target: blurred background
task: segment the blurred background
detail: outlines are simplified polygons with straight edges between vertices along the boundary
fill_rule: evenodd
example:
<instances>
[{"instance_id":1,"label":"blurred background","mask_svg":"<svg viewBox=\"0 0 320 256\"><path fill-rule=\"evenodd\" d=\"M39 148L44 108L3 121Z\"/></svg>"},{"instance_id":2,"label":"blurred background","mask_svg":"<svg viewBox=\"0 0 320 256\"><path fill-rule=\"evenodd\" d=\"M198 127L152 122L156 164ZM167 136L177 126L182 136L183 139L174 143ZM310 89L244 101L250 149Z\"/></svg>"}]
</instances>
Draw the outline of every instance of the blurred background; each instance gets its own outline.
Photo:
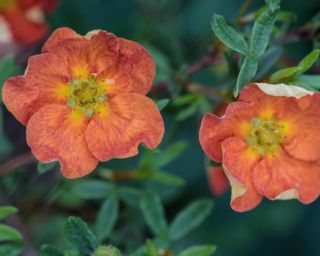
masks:
<instances>
[{"instance_id":1,"label":"blurred background","mask_svg":"<svg viewBox=\"0 0 320 256\"><path fill-rule=\"evenodd\" d=\"M170 103L162 112L166 122L166 132L165 139L160 148L164 148L176 141L183 141L187 143L183 153L166 166L166 170L185 179L185 186L168 186L150 181L139 183L138 187L151 187L160 193L165 204L166 214L169 220L184 206L193 199L200 197L209 197L214 199L214 209L204 224L177 244L178 249L193 244L215 243L218 247L216 256L253 255L304 255L313 256L320 255L320 248L318 240L320 236L320 199L307 207L295 201L283 201L271 202L264 200L260 206L250 212L238 214L229 207L230 190L218 197L214 197L210 191L206 171L206 161L198 140L198 132L202 113L219 104L219 97L214 96L203 102L200 108L174 104L175 99L185 94L183 77L189 72L188 79L193 85L202 84L211 89L210 93L234 86L230 65L222 56L222 60L191 73L189 68L209 54L217 41L210 27L212 13L219 13L232 23L239 19L239 14L244 16L258 10L264 5L264 1L227 0L60 0L55 8L50 11L46 17L51 31L59 27L70 27L82 35L93 29L103 29L122 37L136 41L144 45L151 53L157 64L157 75L150 95L155 99L170 98ZM84 200L72 192L74 186L83 180L100 177L97 173L76 181L69 181L61 177L57 169L41 175L36 171L36 164L28 164L0 178L0 204L14 204L19 210L19 226L28 237L29 246L39 249L45 242L65 248L66 244L63 234L64 220L71 215L80 216L91 224L102 201L96 200ZM2 105L2 115L0 119L0 162L4 163L29 151L25 141L25 127L21 126ZM305 28L320 11L320 0L284 0L280 8L291 15L281 28L279 33L290 33ZM126 228L132 230L123 237L124 241L116 245L129 251L148 236L148 230L140 225L142 218L140 214L122 205L119 220L109 239L110 243L119 243L115 237L122 237L120 231ZM314 47L314 41L303 39L309 34L297 34L302 37L281 44L281 56L271 69L296 63ZM0 50L3 58L10 52L16 56L15 74L22 74L29 56L40 52L44 38L37 42L13 48L4 48ZM114 170L130 170L135 168L141 156L126 160L112 160L102 166ZM240 26L244 34L252 28L252 23ZM124 182L130 185L135 182ZM246 12L241 14L244 7Z\"/></svg>"}]
</instances>

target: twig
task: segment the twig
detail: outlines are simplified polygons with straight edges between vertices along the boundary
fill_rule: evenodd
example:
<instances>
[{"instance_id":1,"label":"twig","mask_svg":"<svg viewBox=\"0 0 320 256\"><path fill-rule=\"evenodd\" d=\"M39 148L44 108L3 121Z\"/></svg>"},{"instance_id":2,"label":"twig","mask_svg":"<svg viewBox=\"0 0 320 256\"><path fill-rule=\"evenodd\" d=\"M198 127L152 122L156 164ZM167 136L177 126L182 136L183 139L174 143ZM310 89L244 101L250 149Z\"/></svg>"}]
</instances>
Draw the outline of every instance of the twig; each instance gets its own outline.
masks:
<instances>
[{"instance_id":1,"label":"twig","mask_svg":"<svg viewBox=\"0 0 320 256\"><path fill-rule=\"evenodd\" d=\"M33 163L36 161L34 157L31 152L29 152L24 154L23 154L16 157L1 165L0 166L0 177L5 175L10 172L22 166Z\"/></svg>"}]
</instances>

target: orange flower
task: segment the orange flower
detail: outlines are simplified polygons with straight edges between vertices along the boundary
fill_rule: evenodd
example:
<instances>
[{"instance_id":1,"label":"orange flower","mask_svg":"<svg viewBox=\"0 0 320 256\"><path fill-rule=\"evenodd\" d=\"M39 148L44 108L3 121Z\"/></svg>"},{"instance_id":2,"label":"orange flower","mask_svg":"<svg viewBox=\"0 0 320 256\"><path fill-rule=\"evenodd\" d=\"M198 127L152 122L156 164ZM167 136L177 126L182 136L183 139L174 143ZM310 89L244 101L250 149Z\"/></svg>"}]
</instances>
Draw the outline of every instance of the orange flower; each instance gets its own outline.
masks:
<instances>
[{"instance_id":1,"label":"orange flower","mask_svg":"<svg viewBox=\"0 0 320 256\"><path fill-rule=\"evenodd\" d=\"M316 199L320 192L320 137L318 131L320 123L320 94L311 92L296 86L260 84L252 84L244 88L239 97L238 101L229 105L223 118L219 118L213 114L208 114L204 116L200 130L200 143L206 154L215 162L221 162L228 177L232 190L231 207L237 211L247 211L257 206L264 196L272 200L281 199L290 199L295 198L306 205Z\"/></svg>"},{"instance_id":2,"label":"orange flower","mask_svg":"<svg viewBox=\"0 0 320 256\"><path fill-rule=\"evenodd\" d=\"M228 179L227 178L222 167L217 167L209 166L207 170L208 180L210 189L213 195L218 196L220 196L226 192L226 191L229 187Z\"/></svg>"},{"instance_id":3,"label":"orange flower","mask_svg":"<svg viewBox=\"0 0 320 256\"><path fill-rule=\"evenodd\" d=\"M164 124L160 113L153 101L145 96L150 89L155 73L155 65L149 53L140 45L132 41L120 38L104 31L92 31L83 37L68 28L62 28L55 31L42 48L43 53L30 58L25 75L8 79L5 83L3 90L3 100L9 111L23 124L27 126L27 142L38 160L46 163L56 160L60 162L63 175L69 178L76 178L87 174L96 168L98 160L105 161L115 158L126 158L138 154L138 146L142 141L150 148L154 148L161 142L164 131Z\"/></svg>"},{"instance_id":4,"label":"orange flower","mask_svg":"<svg viewBox=\"0 0 320 256\"><path fill-rule=\"evenodd\" d=\"M35 42L39 40L45 36L48 31L48 26L44 18L44 13L50 11L56 6L57 0L0 0L0 29L1 33L0 38L0 42L5 43L15 41L22 44L30 44Z\"/></svg>"}]
</instances>

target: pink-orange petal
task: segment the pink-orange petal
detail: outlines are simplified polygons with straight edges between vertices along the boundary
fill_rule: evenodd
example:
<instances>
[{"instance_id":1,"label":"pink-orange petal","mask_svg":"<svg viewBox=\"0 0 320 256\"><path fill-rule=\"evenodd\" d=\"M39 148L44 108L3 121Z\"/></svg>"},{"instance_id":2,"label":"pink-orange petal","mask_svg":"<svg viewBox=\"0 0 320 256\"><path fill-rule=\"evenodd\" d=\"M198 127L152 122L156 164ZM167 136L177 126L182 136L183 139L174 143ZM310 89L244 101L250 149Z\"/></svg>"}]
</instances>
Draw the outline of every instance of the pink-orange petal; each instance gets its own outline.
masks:
<instances>
[{"instance_id":1,"label":"pink-orange petal","mask_svg":"<svg viewBox=\"0 0 320 256\"><path fill-rule=\"evenodd\" d=\"M289 156L282 150L278 155L273 158L265 158L256 166L253 173L254 185L259 192L272 200L279 199L284 199L283 195L286 194L286 199L292 198L296 198L303 203L307 204L315 200L319 196L320 190L320 167L319 163L302 161Z\"/></svg>"},{"instance_id":2,"label":"pink-orange petal","mask_svg":"<svg viewBox=\"0 0 320 256\"><path fill-rule=\"evenodd\" d=\"M5 83L3 89L3 96L4 102L9 111L23 124L26 124L29 119L35 112L46 104L59 103L65 102L65 99L59 95L59 87L66 87L69 79L68 74L58 58L54 55L48 53L33 56L29 58L27 70L25 75L8 79Z\"/></svg>"},{"instance_id":3,"label":"pink-orange petal","mask_svg":"<svg viewBox=\"0 0 320 256\"><path fill-rule=\"evenodd\" d=\"M152 149L156 147L161 142L164 132L164 122L158 109L152 100L142 95L133 93L124 93L116 96L108 100L104 108L98 113L94 115L87 128L85 138L90 151L98 160L105 161L115 158L124 158L133 156L138 153L138 145L142 142L148 147Z\"/></svg>"},{"instance_id":4,"label":"pink-orange petal","mask_svg":"<svg viewBox=\"0 0 320 256\"><path fill-rule=\"evenodd\" d=\"M220 196L225 193L225 192L229 187L229 182L226 176L222 167L217 167L209 166L207 172L210 189L213 195L218 196Z\"/></svg>"},{"instance_id":5,"label":"pink-orange petal","mask_svg":"<svg viewBox=\"0 0 320 256\"><path fill-rule=\"evenodd\" d=\"M231 207L236 211L241 212L250 210L256 207L261 201L262 197L257 191L254 186L253 181L253 172L254 168L259 161L259 157L251 152L247 145L239 138L235 137L231 137L222 142L223 152L223 164L226 174L229 179L232 189Z\"/></svg>"},{"instance_id":6,"label":"pink-orange petal","mask_svg":"<svg viewBox=\"0 0 320 256\"><path fill-rule=\"evenodd\" d=\"M141 94L145 95L149 92L155 75L155 64L149 52L143 47L139 44L135 42L126 39L118 38L120 46L118 54L118 59L117 68L113 74L108 71L101 75L104 78L113 80L108 89L108 95L111 97L120 93L128 92L132 92Z\"/></svg>"},{"instance_id":7,"label":"pink-orange petal","mask_svg":"<svg viewBox=\"0 0 320 256\"><path fill-rule=\"evenodd\" d=\"M36 158L40 161L47 163L53 161L59 161L61 165L61 170L63 175L68 178L77 178L85 175L93 171L96 167L98 163L97 159L90 153L85 142L84 136L87 125L87 119L72 112L68 107L63 105L51 104L43 107L32 116L27 125L27 142Z\"/></svg>"}]
</instances>

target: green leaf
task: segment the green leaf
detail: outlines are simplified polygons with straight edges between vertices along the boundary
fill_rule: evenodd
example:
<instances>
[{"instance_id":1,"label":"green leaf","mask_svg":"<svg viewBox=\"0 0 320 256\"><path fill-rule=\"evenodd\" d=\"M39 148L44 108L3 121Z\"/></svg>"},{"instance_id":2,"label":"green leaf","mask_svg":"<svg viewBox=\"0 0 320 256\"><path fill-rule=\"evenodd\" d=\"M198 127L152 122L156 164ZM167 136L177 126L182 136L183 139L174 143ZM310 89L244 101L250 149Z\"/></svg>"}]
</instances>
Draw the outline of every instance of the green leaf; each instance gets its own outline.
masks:
<instances>
[{"instance_id":1,"label":"green leaf","mask_svg":"<svg viewBox=\"0 0 320 256\"><path fill-rule=\"evenodd\" d=\"M278 10L280 8L280 4L281 0L266 0L266 4L267 4L269 9L273 12L276 10Z\"/></svg>"},{"instance_id":2,"label":"green leaf","mask_svg":"<svg viewBox=\"0 0 320 256\"><path fill-rule=\"evenodd\" d=\"M40 175L46 173L48 171L53 169L58 163L56 161L54 162L48 163L44 163L38 162L37 165L37 170Z\"/></svg>"},{"instance_id":3,"label":"green leaf","mask_svg":"<svg viewBox=\"0 0 320 256\"><path fill-rule=\"evenodd\" d=\"M65 234L71 246L83 254L89 254L93 252L97 248L98 244L98 242L96 238L92 232L88 227L88 226L81 218L75 217L69 217L66 222L65 227Z\"/></svg>"},{"instance_id":4,"label":"green leaf","mask_svg":"<svg viewBox=\"0 0 320 256\"><path fill-rule=\"evenodd\" d=\"M99 246L96 251L91 255L93 256L121 256L121 252L116 248L111 246L106 246L102 245L104 246Z\"/></svg>"},{"instance_id":5,"label":"green leaf","mask_svg":"<svg viewBox=\"0 0 320 256\"><path fill-rule=\"evenodd\" d=\"M98 213L95 225L96 234L99 240L101 241L106 239L110 234L111 233L118 218L119 206L119 201L117 197L115 196L111 196L111 197L105 200L100 209Z\"/></svg>"},{"instance_id":6,"label":"green leaf","mask_svg":"<svg viewBox=\"0 0 320 256\"><path fill-rule=\"evenodd\" d=\"M157 104L158 107L161 112L168 104L170 100L168 99L162 99L158 101Z\"/></svg>"},{"instance_id":7,"label":"green leaf","mask_svg":"<svg viewBox=\"0 0 320 256\"><path fill-rule=\"evenodd\" d=\"M208 216L212 210L213 204L211 200L201 199L202 200L197 200L192 203L180 212L174 219L171 225L170 224L169 232L171 240L174 241L179 239L186 235L191 231L202 223Z\"/></svg>"},{"instance_id":8,"label":"green leaf","mask_svg":"<svg viewBox=\"0 0 320 256\"><path fill-rule=\"evenodd\" d=\"M144 245L143 251L146 255L151 256L160 256L159 250L156 246L152 240L148 239L145 246Z\"/></svg>"},{"instance_id":9,"label":"green leaf","mask_svg":"<svg viewBox=\"0 0 320 256\"><path fill-rule=\"evenodd\" d=\"M299 71L299 68L297 67L288 67L290 68L285 68L278 71L271 75L270 80L273 83L279 82L286 81L293 77L297 75Z\"/></svg>"},{"instance_id":10,"label":"green leaf","mask_svg":"<svg viewBox=\"0 0 320 256\"><path fill-rule=\"evenodd\" d=\"M16 70L15 61L15 56L10 54L6 56L0 61L0 104L2 101L2 88L4 83L6 79L15 74Z\"/></svg>"},{"instance_id":11,"label":"green leaf","mask_svg":"<svg viewBox=\"0 0 320 256\"><path fill-rule=\"evenodd\" d=\"M273 68L280 58L283 52L283 50L282 48L278 46L275 46L270 48L259 58L258 62L259 62L258 66L258 70L256 74L255 78L260 78L267 74L270 70L272 68Z\"/></svg>"},{"instance_id":12,"label":"green leaf","mask_svg":"<svg viewBox=\"0 0 320 256\"><path fill-rule=\"evenodd\" d=\"M73 250L69 250L65 252L64 255L65 256L82 256L84 255L80 253L77 251Z\"/></svg>"},{"instance_id":13,"label":"green leaf","mask_svg":"<svg viewBox=\"0 0 320 256\"><path fill-rule=\"evenodd\" d=\"M254 59L246 57L243 63L239 73L237 81L236 88L234 92L234 96L237 97L239 93L243 86L244 86L253 79L257 71L258 65L258 63L256 59Z\"/></svg>"},{"instance_id":14,"label":"green leaf","mask_svg":"<svg viewBox=\"0 0 320 256\"><path fill-rule=\"evenodd\" d=\"M86 180L84 181L79 183L75 185L72 189L72 193L73 193L77 196L82 199L103 199L108 197L112 192L114 188L114 185L110 183L104 181L94 180Z\"/></svg>"},{"instance_id":15,"label":"green leaf","mask_svg":"<svg viewBox=\"0 0 320 256\"><path fill-rule=\"evenodd\" d=\"M151 191L146 191L143 195L141 200L140 203L140 207L144 216L145 220L152 232L156 235L160 234L161 233L167 229L167 224L163 208L160 197L155 193Z\"/></svg>"},{"instance_id":16,"label":"green leaf","mask_svg":"<svg viewBox=\"0 0 320 256\"><path fill-rule=\"evenodd\" d=\"M9 226L2 224L0 224L0 242L7 241L11 241L20 240L22 239L22 235L15 229Z\"/></svg>"},{"instance_id":17,"label":"green leaf","mask_svg":"<svg viewBox=\"0 0 320 256\"><path fill-rule=\"evenodd\" d=\"M248 47L247 43L243 37L230 26L227 24L223 16L214 13L211 21L211 25L212 29L216 35L219 39L221 41L227 46L235 51L242 53L243 55L247 55L248 53Z\"/></svg>"},{"instance_id":18,"label":"green leaf","mask_svg":"<svg viewBox=\"0 0 320 256\"><path fill-rule=\"evenodd\" d=\"M299 86L304 88L308 90L317 91L319 91L320 89L320 75L301 75L298 77L294 78L294 79L289 81L290 84Z\"/></svg>"},{"instance_id":19,"label":"green leaf","mask_svg":"<svg viewBox=\"0 0 320 256\"><path fill-rule=\"evenodd\" d=\"M171 186L180 186L184 185L185 182L184 179L176 175L172 174L168 172L158 170L156 171L152 171L148 177L150 181L151 180L156 181L163 184Z\"/></svg>"},{"instance_id":20,"label":"green leaf","mask_svg":"<svg viewBox=\"0 0 320 256\"><path fill-rule=\"evenodd\" d=\"M155 161L153 163L153 167L156 169L164 166L170 163L171 162L180 155L182 154L182 153L186 148L188 144L184 141L180 141L173 144L172 144L163 151L162 154L160 154L155 157Z\"/></svg>"},{"instance_id":21,"label":"green leaf","mask_svg":"<svg viewBox=\"0 0 320 256\"><path fill-rule=\"evenodd\" d=\"M176 118L178 121L182 121L190 117L195 114L198 108L198 105L197 104L193 104L185 108L177 114Z\"/></svg>"},{"instance_id":22,"label":"green leaf","mask_svg":"<svg viewBox=\"0 0 320 256\"><path fill-rule=\"evenodd\" d=\"M189 248L178 254L178 256L209 256L213 254L216 250L216 246L212 245L201 245L197 246L193 246Z\"/></svg>"},{"instance_id":23,"label":"green leaf","mask_svg":"<svg viewBox=\"0 0 320 256\"><path fill-rule=\"evenodd\" d=\"M18 211L17 208L10 206L1 206L0 209L0 220L1 220L7 217L8 216L9 216L16 213Z\"/></svg>"},{"instance_id":24,"label":"green leaf","mask_svg":"<svg viewBox=\"0 0 320 256\"><path fill-rule=\"evenodd\" d=\"M317 50L314 50L306 56L300 61L298 65L299 71L296 75L298 75L302 74L313 66L314 63L318 60L320 53L320 49L315 49Z\"/></svg>"},{"instance_id":25,"label":"green leaf","mask_svg":"<svg viewBox=\"0 0 320 256\"><path fill-rule=\"evenodd\" d=\"M56 248L50 245L43 245L41 248L41 254L39 255L44 256L63 256L63 253L62 253Z\"/></svg>"},{"instance_id":26,"label":"green leaf","mask_svg":"<svg viewBox=\"0 0 320 256\"><path fill-rule=\"evenodd\" d=\"M10 243L0 244L0 255L9 256L21 256L22 250L22 245L20 243L16 243L12 242Z\"/></svg>"},{"instance_id":27,"label":"green leaf","mask_svg":"<svg viewBox=\"0 0 320 256\"><path fill-rule=\"evenodd\" d=\"M260 15L256 21L254 25L253 30L251 37L250 44L250 54L256 57L258 57L262 55L265 51L268 45L271 32L276 19L277 14L276 10L275 12L271 12L270 10L267 10Z\"/></svg>"},{"instance_id":28,"label":"green leaf","mask_svg":"<svg viewBox=\"0 0 320 256\"><path fill-rule=\"evenodd\" d=\"M127 203L133 206L137 206L140 201L141 196L142 192L138 189L130 187L123 186L119 188L119 194L120 198L126 202Z\"/></svg>"},{"instance_id":29,"label":"green leaf","mask_svg":"<svg viewBox=\"0 0 320 256\"><path fill-rule=\"evenodd\" d=\"M188 94L182 95L178 97L173 101L173 105L178 106L182 106L186 105L191 104L193 103L197 96L197 95L190 93L192 94Z\"/></svg>"}]
</instances>

